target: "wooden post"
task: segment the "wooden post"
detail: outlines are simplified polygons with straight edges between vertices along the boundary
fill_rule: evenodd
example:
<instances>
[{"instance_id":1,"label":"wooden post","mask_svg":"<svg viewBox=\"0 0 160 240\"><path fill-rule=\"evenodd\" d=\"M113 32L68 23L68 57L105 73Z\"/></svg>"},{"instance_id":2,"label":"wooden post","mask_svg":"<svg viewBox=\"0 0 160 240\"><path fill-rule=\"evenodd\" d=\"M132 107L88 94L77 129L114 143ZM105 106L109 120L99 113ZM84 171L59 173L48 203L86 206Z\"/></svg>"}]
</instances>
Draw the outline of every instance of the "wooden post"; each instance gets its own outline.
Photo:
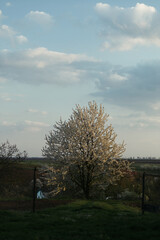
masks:
<instances>
[{"instance_id":1,"label":"wooden post","mask_svg":"<svg viewBox=\"0 0 160 240\"><path fill-rule=\"evenodd\" d=\"M35 209L36 195L36 166L34 169L33 183L33 213L35 213Z\"/></svg>"},{"instance_id":2,"label":"wooden post","mask_svg":"<svg viewBox=\"0 0 160 240\"><path fill-rule=\"evenodd\" d=\"M142 183L142 216L144 213L144 207L145 193L145 172L143 172Z\"/></svg>"}]
</instances>

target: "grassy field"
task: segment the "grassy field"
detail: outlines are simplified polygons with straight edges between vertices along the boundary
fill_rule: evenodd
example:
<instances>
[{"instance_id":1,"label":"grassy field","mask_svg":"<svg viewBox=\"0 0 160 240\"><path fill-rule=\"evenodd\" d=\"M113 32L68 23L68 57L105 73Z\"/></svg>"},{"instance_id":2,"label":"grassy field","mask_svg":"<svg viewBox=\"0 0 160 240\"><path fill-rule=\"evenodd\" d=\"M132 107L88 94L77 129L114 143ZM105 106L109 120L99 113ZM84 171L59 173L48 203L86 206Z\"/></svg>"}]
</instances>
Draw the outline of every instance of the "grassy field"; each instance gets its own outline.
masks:
<instances>
[{"instance_id":1,"label":"grassy field","mask_svg":"<svg viewBox=\"0 0 160 240\"><path fill-rule=\"evenodd\" d=\"M98 239L111 240L138 240L142 239L153 240L160 240L160 214L145 213L143 217L139 209L126 206L119 202L110 200L106 202L102 201L85 201L79 200L66 205L39 211L34 214L29 212L0 211L0 240L73 240L94 240Z\"/></svg>"},{"instance_id":2,"label":"grassy field","mask_svg":"<svg viewBox=\"0 0 160 240\"><path fill-rule=\"evenodd\" d=\"M160 164L157 164L153 163L155 164L149 163L139 163L141 162L137 163L136 162L131 165L132 169L137 171L144 172L144 171L149 173L158 174L160 175Z\"/></svg>"}]
</instances>

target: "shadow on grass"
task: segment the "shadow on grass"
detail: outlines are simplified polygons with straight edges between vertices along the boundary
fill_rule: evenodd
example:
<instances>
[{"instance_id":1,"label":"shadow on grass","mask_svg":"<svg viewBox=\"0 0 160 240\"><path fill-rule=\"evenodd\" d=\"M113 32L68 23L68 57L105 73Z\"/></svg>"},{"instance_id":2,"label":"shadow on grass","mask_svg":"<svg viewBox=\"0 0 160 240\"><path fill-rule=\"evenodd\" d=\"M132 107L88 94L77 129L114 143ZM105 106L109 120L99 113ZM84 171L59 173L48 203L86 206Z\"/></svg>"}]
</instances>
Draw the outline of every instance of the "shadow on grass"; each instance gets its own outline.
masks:
<instances>
[{"instance_id":1,"label":"shadow on grass","mask_svg":"<svg viewBox=\"0 0 160 240\"><path fill-rule=\"evenodd\" d=\"M160 239L160 215L150 214L148 213L143 216L138 208L129 207L124 205L120 202L110 200L106 202L102 201L91 201L77 200L77 201L64 205L53 208L38 211L34 214L27 212L3 211L0 212L0 224L1 240L21 240L19 239L28 240L80 240L94 240L98 239L111 240L129 240L136 239L134 240L144 239L151 240Z\"/></svg>"}]
</instances>

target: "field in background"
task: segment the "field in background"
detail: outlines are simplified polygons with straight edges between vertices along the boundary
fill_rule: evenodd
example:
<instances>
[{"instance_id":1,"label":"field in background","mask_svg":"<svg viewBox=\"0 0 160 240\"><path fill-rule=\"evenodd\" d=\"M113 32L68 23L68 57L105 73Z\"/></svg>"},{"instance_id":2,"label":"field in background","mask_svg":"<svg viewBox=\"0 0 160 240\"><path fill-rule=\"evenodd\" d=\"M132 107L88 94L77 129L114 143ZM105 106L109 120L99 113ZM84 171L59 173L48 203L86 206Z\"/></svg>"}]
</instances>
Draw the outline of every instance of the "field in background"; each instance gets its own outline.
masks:
<instances>
[{"instance_id":1,"label":"field in background","mask_svg":"<svg viewBox=\"0 0 160 240\"><path fill-rule=\"evenodd\" d=\"M133 170L141 171L145 170L148 171L146 170L157 171L157 169L160 173L160 159L146 158L147 159L143 158L130 158L125 160L131 161L132 165ZM49 164L50 162L51 161L44 158L38 158L34 157L36 158L30 158L26 160L27 161L23 163L26 164L28 163L29 165L38 166L36 165L40 166L44 164Z\"/></svg>"}]
</instances>

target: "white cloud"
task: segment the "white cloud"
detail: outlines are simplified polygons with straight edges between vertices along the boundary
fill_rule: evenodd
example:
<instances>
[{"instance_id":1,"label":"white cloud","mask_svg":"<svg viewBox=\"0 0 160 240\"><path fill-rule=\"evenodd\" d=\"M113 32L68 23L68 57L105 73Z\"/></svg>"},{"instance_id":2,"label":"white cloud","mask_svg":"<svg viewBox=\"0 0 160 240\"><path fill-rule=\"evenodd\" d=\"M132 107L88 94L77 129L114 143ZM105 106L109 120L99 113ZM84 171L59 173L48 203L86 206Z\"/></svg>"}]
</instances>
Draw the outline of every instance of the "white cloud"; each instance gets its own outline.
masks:
<instances>
[{"instance_id":1,"label":"white cloud","mask_svg":"<svg viewBox=\"0 0 160 240\"><path fill-rule=\"evenodd\" d=\"M8 127L12 127L16 126L16 123L5 121L3 121L2 124L2 126Z\"/></svg>"},{"instance_id":2,"label":"white cloud","mask_svg":"<svg viewBox=\"0 0 160 240\"><path fill-rule=\"evenodd\" d=\"M8 79L33 84L49 83L64 84L70 84L77 83L83 80L86 73L86 63L98 63L95 59L87 57L86 55L74 54L67 54L58 52L50 51L45 48L35 48L37 49L32 49L15 52L4 51L0 52L0 76L4 77Z\"/></svg>"},{"instance_id":3,"label":"white cloud","mask_svg":"<svg viewBox=\"0 0 160 240\"><path fill-rule=\"evenodd\" d=\"M136 65L138 66L130 67L111 66L101 71L101 75L97 73L97 79L96 84L98 91L93 95L102 98L108 103L119 106L125 108L151 113L155 112L155 111L160 109L159 97L160 95L160 61L158 60L156 61L152 61ZM99 66L100 69L104 66Z\"/></svg>"},{"instance_id":4,"label":"white cloud","mask_svg":"<svg viewBox=\"0 0 160 240\"><path fill-rule=\"evenodd\" d=\"M12 99L9 97L2 97L2 100L7 101L5 102L10 102Z\"/></svg>"},{"instance_id":5,"label":"white cloud","mask_svg":"<svg viewBox=\"0 0 160 240\"><path fill-rule=\"evenodd\" d=\"M9 40L12 44L15 43L13 44L21 43L19 44L26 43L28 41L26 37L22 35L20 35L11 27L5 24L0 24L0 39L5 39ZM0 18L4 17L3 16L1 9L0 12Z\"/></svg>"},{"instance_id":6,"label":"white cloud","mask_svg":"<svg viewBox=\"0 0 160 240\"><path fill-rule=\"evenodd\" d=\"M25 124L26 128L25 126L24 129L30 132L40 132L42 129L47 127L47 129L50 125L46 123L42 122L33 121L27 120L25 120Z\"/></svg>"},{"instance_id":7,"label":"white cloud","mask_svg":"<svg viewBox=\"0 0 160 240\"><path fill-rule=\"evenodd\" d=\"M7 25L0 25L0 38L8 39L13 43L20 43L20 44L24 43L28 41L26 37L22 35L18 35L12 28Z\"/></svg>"},{"instance_id":8,"label":"white cloud","mask_svg":"<svg viewBox=\"0 0 160 240\"><path fill-rule=\"evenodd\" d=\"M17 101L16 102L21 100L18 99L24 97L24 95L20 94L12 94L4 92L5 93L1 93L0 95L0 99L6 102L8 102L13 101L11 102L15 101L13 102ZM5 79L4 79L5 81L7 80ZM1 76L0 79L1 81ZM3 81L3 78L2 79Z\"/></svg>"},{"instance_id":9,"label":"white cloud","mask_svg":"<svg viewBox=\"0 0 160 240\"><path fill-rule=\"evenodd\" d=\"M158 102L151 104L152 109L156 111L159 111L160 109L160 101L156 101Z\"/></svg>"},{"instance_id":10,"label":"white cloud","mask_svg":"<svg viewBox=\"0 0 160 240\"><path fill-rule=\"evenodd\" d=\"M46 48L41 47L39 48L31 49L27 50L26 55L32 59L40 58L38 63L43 63L45 67L45 60L44 63L43 60L49 59L48 60L48 64L53 62L53 61L57 63L67 63L69 64L73 62L80 61L94 61L96 60L92 58L82 54L68 54L60 52L52 51L51 51Z\"/></svg>"},{"instance_id":11,"label":"white cloud","mask_svg":"<svg viewBox=\"0 0 160 240\"><path fill-rule=\"evenodd\" d=\"M8 102L12 101L12 98L10 97L8 93L2 93L0 96L0 97L3 101Z\"/></svg>"},{"instance_id":12,"label":"white cloud","mask_svg":"<svg viewBox=\"0 0 160 240\"><path fill-rule=\"evenodd\" d=\"M151 116L153 117L149 117L148 120L150 123L154 124L158 124L160 127L160 116Z\"/></svg>"},{"instance_id":13,"label":"white cloud","mask_svg":"<svg viewBox=\"0 0 160 240\"><path fill-rule=\"evenodd\" d=\"M10 7L11 5L10 1L9 3L8 1L6 4L7 7Z\"/></svg>"},{"instance_id":14,"label":"white cloud","mask_svg":"<svg viewBox=\"0 0 160 240\"><path fill-rule=\"evenodd\" d=\"M24 94L14 94L15 97L17 97L21 98L25 96Z\"/></svg>"},{"instance_id":15,"label":"white cloud","mask_svg":"<svg viewBox=\"0 0 160 240\"><path fill-rule=\"evenodd\" d=\"M21 45L21 43L25 43L29 40L25 37L26 36L20 35L18 37L17 35L17 40Z\"/></svg>"},{"instance_id":16,"label":"white cloud","mask_svg":"<svg viewBox=\"0 0 160 240\"><path fill-rule=\"evenodd\" d=\"M26 129L30 132L34 132L32 133L36 132L40 132L41 130L41 128L37 127L29 127Z\"/></svg>"},{"instance_id":17,"label":"white cloud","mask_svg":"<svg viewBox=\"0 0 160 240\"><path fill-rule=\"evenodd\" d=\"M15 31L13 29L6 25L1 25L0 28L0 37L12 37L16 35Z\"/></svg>"},{"instance_id":18,"label":"white cloud","mask_svg":"<svg viewBox=\"0 0 160 240\"><path fill-rule=\"evenodd\" d=\"M2 120L0 123L0 128L5 129L5 131L9 131L10 132L14 131L23 132L35 132L46 131L46 128L50 127L50 125L46 123L37 121L34 121L26 120L22 122L14 122L6 120Z\"/></svg>"},{"instance_id":19,"label":"white cloud","mask_svg":"<svg viewBox=\"0 0 160 240\"><path fill-rule=\"evenodd\" d=\"M44 111L39 112L43 115L47 115L48 113L45 111Z\"/></svg>"},{"instance_id":20,"label":"white cloud","mask_svg":"<svg viewBox=\"0 0 160 240\"><path fill-rule=\"evenodd\" d=\"M30 109L32 108L28 109L28 112L33 113L38 113L43 115L47 115L47 112L45 111L41 111L37 109Z\"/></svg>"},{"instance_id":21,"label":"white cloud","mask_svg":"<svg viewBox=\"0 0 160 240\"><path fill-rule=\"evenodd\" d=\"M37 113L40 112L36 109L28 109L28 112L33 113Z\"/></svg>"},{"instance_id":22,"label":"white cloud","mask_svg":"<svg viewBox=\"0 0 160 240\"><path fill-rule=\"evenodd\" d=\"M131 8L131 9L133 12L133 22L139 27L143 29L148 28L150 28L152 23L152 20L154 16L156 13L156 9L154 7L145 5L146 4L141 3L137 3L135 7Z\"/></svg>"},{"instance_id":23,"label":"white cloud","mask_svg":"<svg viewBox=\"0 0 160 240\"><path fill-rule=\"evenodd\" d=\"M123 76L119 74L115 73L112 73L109 77L111 81L116 82L120 82L118 81L122 82L120 81L126 81L127 80L127 76Z\"/></svg>"},{"instance_id":24,"label":"white cloud","mask_svg":"<svg viewBox=\"0 0 160 240\"><path fill-rule=\"evenodd\" d=\"M128 67L117 66L104 62L97 61L94 59L84 55L73 54L69 54L51 51L45 48L35 48L37 49L32 49L15 52L3 51L0 52L0 77L13 81L23 82L29 84L56 84L65 86L79 83L92 82L97 90L93 93L94 97L100 97L110 104L136 110L153 112L157 106L153 106L159 101L160 91L160 60L148 62L132 67L126 68ZM29 112L46 115L45 111L30 108ZM3 100L10 101L10 96L3 96ZM41 62L41 68L39 65Z\"/></svg>"},{"instance_id":25,"label":"white cloud","mask_svg":"<svg viewBox=\"0 0 160 240\"><path fill-rule=\"evenodd\" d=\"M44 26L52 25L54 21L53 22L53 17L49 14L45 12L41 11L30 11L26 16L29 20L33 22L41 25Z\"/></svg>"},{"instance_id":26,"label":"white cloud","mask_svg":"<svg viewBox=\"0 0 160 240\"><path fill-rule=\"evenodd\" d=\"M42 122L33 121L27 120L25 120L25 124L29 126L36 127L49 127L50 125L46 123Z\"/></svg>"},{"instance_id":27,"label":"white cloud","mask_svg":"<svg viewBox=\"0 0 160 240\"><path fill-rule=\"evenodd\" d=\"M143 129L141 128L149 129L153 128L156 129L160 129L160 116L157 112L157 114L149 112L146 113L142 111L131 111L132 113L125 114L121 111L118 115L117 113L112 120L113 125L119 128L128 129Z\"/></svg>"},{"instance_id":28,"label":"white cloud","mask_svg":"<svg viewBox=\"0 0 160 240\"><path fill-rule=\"evenodd\" d=\"M97 13L102 21L103 29L101 32L101 34L104 39L103 47L102 48L103 50L107 48L111 50L115 50L124 51L129 50L136 46L142 45L146 46L153 45L160 47L160 28L159 30L160 14L153 6L149 6L142 3L137 3L135 7L125 8L117 7L113 7L108 4L104 3L97 3L95 7Z\"/></svg>"},{"instance_id":29,"label":"white cloud","mask_svg":"<svg viewBox=\"0 0 160 240\"><path fill-rule=\"evenodd\" d=\"M6 78L2 77L0 77L0 83L4 83L8 80Z\"/></svg>"},{"instance_id":30,"label":"white cloud","mask_svg":"<svg viewBox=\"0 0 160 240\"><path fill-rule=\"evenodd\" d=\"M133 124L132 125L131 127L142 127L140 128L149 127L160 127L160 116L158 115L148 114L150 115L145 114L141 115L139 114L138 116L134 118L135 117L129 117L127 120L129 125L129 122Z\"/></svg>"}]
</instances>

